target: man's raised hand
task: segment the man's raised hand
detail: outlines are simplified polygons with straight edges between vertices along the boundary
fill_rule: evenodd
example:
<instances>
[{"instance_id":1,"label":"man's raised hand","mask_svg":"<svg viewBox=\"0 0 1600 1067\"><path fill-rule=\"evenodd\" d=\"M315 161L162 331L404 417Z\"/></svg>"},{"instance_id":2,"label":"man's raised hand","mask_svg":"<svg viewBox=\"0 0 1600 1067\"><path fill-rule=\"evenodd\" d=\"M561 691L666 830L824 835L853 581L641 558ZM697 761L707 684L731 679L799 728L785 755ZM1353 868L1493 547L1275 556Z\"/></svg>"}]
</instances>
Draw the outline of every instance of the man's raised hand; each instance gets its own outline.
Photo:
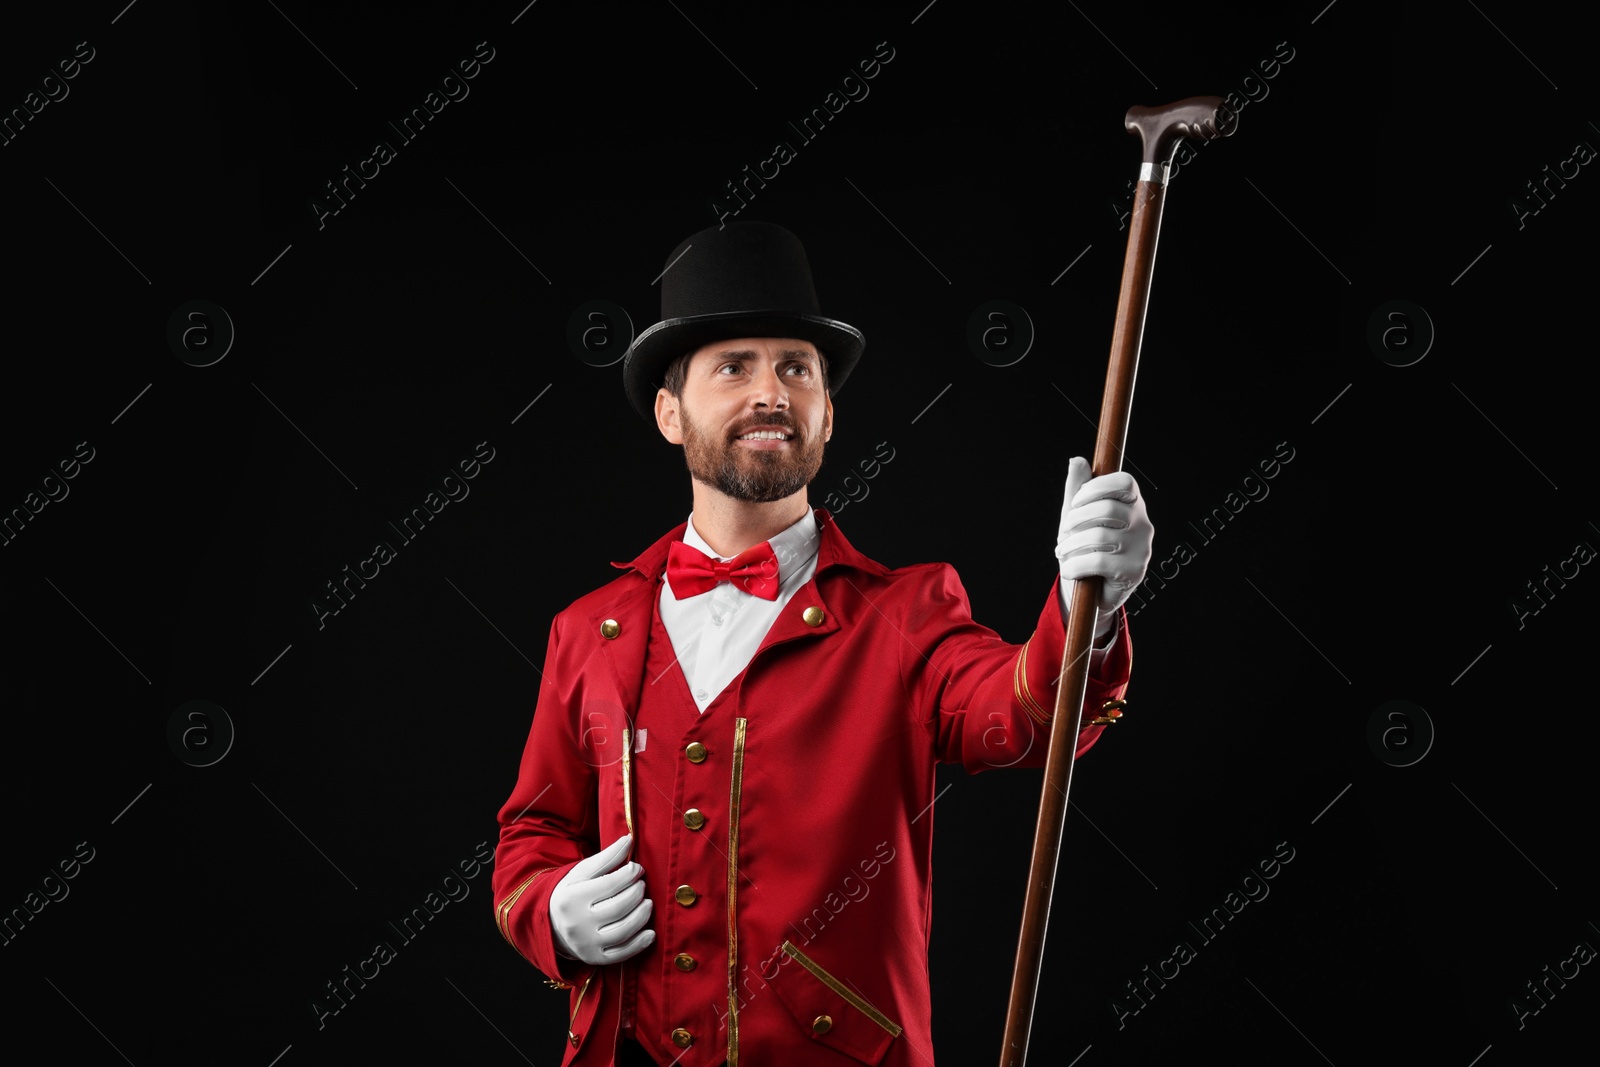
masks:
<instances>
[{"instance_id":1,"label":"man's raised hand","mask_svg":"<svg viewBox=\"0 0 1600 1067\"><path fill-rule=\"evenodd\" d=\"M595 965L615 963L630 958L648 947L655 940L655 931L645 928L654 906L645 893L641 865L627 860L633 838L625 834L603 850L580 861L564 876L551 893L549 908L552 927L558 946L565 955Z\"/></svg>"},{"instance_id":2,"label":"man's raised hand","mask_svg":"<svg viewBox=\"0 0 1600 1067\"><path fill-rule=\"evenodd\" d=\"M1099 603L1099 628L1102 633L1111 626L1113 613L1129 599L1147 571L1152 554L1153 528L1134 477L1123 471L1090 479L1089 461L1077 456L1070 461L1056 550L1064 596L1070 597L1069 581L1096 576L1102 579Z\"/></svg>"}]
</instances>

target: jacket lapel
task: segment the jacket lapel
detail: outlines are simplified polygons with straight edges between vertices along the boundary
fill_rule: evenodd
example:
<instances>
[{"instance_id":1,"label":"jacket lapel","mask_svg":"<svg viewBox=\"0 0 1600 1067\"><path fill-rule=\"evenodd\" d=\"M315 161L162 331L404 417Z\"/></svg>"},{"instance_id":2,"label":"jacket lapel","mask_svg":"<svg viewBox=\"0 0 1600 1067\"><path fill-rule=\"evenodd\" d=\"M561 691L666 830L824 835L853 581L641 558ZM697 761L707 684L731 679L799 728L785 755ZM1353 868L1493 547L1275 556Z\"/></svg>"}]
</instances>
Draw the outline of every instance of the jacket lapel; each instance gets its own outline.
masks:
<instances>
[{"instance_id":1,"label":"jacket lapel","mask_svg":"<svg viewBox=\"0 0 1600 1067\"><path fill-rule=\"evenodd\" d=\"M617 595L587 616L585 622L586 637L599 644L598 655L607 665L622 708L631 710L639 708L643 672L654 608L670 544L682 537L688 526L684 521L631 561L612 561L611 566L634 572L619 580ZM609 620L618 628L615 637L607 639L603 628Z\"/></svg>"}]
</instances>

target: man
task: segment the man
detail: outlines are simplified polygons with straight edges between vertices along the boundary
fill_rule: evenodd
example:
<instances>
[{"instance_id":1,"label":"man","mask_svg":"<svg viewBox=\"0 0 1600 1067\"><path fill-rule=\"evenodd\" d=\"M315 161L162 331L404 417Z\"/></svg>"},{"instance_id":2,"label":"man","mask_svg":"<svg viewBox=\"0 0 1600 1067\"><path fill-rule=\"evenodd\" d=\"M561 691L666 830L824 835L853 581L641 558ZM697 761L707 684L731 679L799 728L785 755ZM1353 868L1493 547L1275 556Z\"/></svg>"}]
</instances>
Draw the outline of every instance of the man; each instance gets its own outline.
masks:
<instances>
[{"instance_id":1,"label":"man","mask_svg":"<svg viewBox=\"0 0 1600 1067\"><path fill-rule=\"evenodd\" d=\"M933 1064L927 960L935 764L960 761L969 770L1044 763L1071 579L1098 575L1103 589L1078 755L1097 740L1101 705L1124 694L1132 655L1123 606L1150 561L1152 529L1133 479L1125 473L1090 479L1083 459L1071 460L1056 550L1059 562L1033 635L1019 647L973 621L960 579L946 563L888 569L857 552L825 510L810 508L806 495L833 429L834 400L865 347L859 330L820 315L804 250L789 231L750 221L696 234L673 251L663 281L663 321L638 336L623 372L631 404L684 453L694 495L691 516L622 568L626 573L562 611L553 622L538 701L515 788L502 810L493 885L501 934L571 998L565 1064L785 1065Z\"/></svg>"}]
</instances>

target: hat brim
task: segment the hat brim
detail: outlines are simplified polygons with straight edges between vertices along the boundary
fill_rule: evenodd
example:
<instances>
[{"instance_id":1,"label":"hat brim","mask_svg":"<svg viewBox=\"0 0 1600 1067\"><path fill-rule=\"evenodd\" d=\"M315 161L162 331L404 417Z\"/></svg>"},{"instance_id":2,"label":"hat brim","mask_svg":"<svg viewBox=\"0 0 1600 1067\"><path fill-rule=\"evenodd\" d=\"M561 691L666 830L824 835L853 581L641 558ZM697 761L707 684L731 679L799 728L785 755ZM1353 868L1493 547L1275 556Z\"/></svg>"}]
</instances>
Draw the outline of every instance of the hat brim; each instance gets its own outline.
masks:
<instances>
[{"instance_id":1,"label":"hat brim","mask_svg":"<svg viewBox=\"0 0 1600 1067\"><path fill-rule=\"evenodd\" d=\"M831 395L838 393L864 350L864 336L854 327L835 319L778 311L730 312L668 319L651 326L635 339L624 359L623 376L628 399L644 420L655 424L654 402L666 369L675 358L715 342L744 337L791 337L812 342L828 360L827 378Z\"/></svg>"}]
</instances>

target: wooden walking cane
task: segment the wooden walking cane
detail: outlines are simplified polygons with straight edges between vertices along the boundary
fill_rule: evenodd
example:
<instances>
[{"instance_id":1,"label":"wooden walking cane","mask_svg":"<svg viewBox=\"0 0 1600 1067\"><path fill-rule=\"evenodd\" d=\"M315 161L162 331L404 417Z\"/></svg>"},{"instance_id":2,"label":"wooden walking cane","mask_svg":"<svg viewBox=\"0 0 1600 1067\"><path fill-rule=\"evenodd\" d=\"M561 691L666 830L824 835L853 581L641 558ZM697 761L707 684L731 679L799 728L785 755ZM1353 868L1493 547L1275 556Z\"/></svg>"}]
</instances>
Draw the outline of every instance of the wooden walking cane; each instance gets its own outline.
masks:
<instances>
[{"instance_id":1,"label":"wooden walking cane","mask_svg":"<svg viewBox=\"0 0 1600 1067\"><path fill-rule=\"evenodd\" d=\"M1126 113L1125 127L1143 140L1143 159L1134 197L1124 269L1091 474L1095 477L1120 471L1170 161L1180 138L1228 136L1236 129L1235 117L1217 96L1191 97L1163 107L1133 107ZM1021 1067L1025 1063L1048 917L1086 689L1089 656L1096 623L1100 578L1074 580L1040 806L1003 1045L1001 1067Z\"/></svg>"}]
</instances>

